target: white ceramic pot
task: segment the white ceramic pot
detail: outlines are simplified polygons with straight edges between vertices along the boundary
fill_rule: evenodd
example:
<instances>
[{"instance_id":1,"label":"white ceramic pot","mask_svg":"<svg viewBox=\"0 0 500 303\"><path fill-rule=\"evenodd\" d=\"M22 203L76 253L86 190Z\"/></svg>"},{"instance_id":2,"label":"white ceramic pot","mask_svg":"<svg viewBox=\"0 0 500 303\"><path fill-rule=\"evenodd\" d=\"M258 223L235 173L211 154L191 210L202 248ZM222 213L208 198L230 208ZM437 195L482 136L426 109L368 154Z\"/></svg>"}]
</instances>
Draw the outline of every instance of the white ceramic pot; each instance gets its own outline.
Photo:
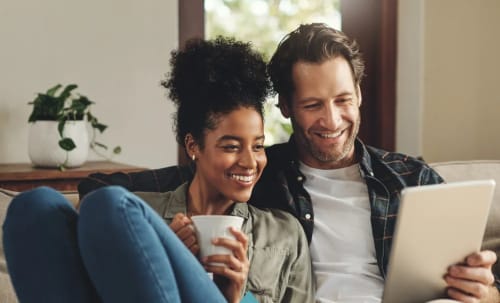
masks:
<instances>
[{"instance_id":1,"label":"white ceramic pot","mask_svg":"<svg viewBox=\"0 0 500 303\"><path fill-rule=\"evenodd\" d=\"M40 167L57 167L65 162L65 167L77 167L83 165L87 159L89 147L89 139L86 121L70 121L66 122L63 133L65 137L71 138L74 142L76 146L73 150L68 152L62 149L58 144L61 138L57 129L58 123L55 121L36 121L31 124L29 132L29 143L28 141L29 156L33 164Z\"/></svg>"}]
</instances>

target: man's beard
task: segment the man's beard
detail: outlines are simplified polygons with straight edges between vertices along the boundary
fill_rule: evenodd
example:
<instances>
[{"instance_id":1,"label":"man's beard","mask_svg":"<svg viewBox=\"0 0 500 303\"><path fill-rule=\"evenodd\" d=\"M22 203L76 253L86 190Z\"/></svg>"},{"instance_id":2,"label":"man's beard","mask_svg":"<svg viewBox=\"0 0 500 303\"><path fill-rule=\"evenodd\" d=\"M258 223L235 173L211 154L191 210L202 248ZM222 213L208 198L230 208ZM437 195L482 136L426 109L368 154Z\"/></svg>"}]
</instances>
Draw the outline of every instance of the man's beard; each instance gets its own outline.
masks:
<instances>
[{"instance_id":1,"label":"man's beard","mask_svg":"<svg viewBox=\"0 0 500 303\"><path fill-rule=\"evenodd\" d=\"M358 117L354 124L352 124L349 130L350 131L349 136L343 145L339 152L335 147L327 151L323 151L319 148L309 139L301 134L301 138L299 138L298 144L304 144L306 148L312 156L318 161L326 164L330 163L339 162L343 161L351 152L354 147L355 141L359 131L360 123L360 117L358 114Z\"/></svg>"}]
</instances>

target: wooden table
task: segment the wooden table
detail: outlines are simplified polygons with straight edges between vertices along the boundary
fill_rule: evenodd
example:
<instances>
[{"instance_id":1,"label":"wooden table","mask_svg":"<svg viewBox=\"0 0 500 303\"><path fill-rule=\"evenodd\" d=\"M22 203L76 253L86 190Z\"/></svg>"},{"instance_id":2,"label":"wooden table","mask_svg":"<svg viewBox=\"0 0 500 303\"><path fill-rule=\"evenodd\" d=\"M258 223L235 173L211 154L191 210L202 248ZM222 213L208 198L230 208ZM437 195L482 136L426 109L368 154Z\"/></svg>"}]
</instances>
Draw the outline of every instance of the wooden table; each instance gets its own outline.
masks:
<instances>
[{"instance_id":1,"label":"wooden table","mask_svg":"<svg viewBox=\"0 0 500 303\"><path fill-rule=\"evenodd\" d=\"M39 168L33 167L31 163L20 163L0 164L0 188L16 191L23 191L44 185L49 186L61 191L76 191L78 183L84 178L90 174L96 172L109 173L121 171L126 172L140 171L146 169L138 167L120 163L105 161L88 161L83 166L76 168L69 168L63 171L53 168Z\"/></svg>"}]
</instances>

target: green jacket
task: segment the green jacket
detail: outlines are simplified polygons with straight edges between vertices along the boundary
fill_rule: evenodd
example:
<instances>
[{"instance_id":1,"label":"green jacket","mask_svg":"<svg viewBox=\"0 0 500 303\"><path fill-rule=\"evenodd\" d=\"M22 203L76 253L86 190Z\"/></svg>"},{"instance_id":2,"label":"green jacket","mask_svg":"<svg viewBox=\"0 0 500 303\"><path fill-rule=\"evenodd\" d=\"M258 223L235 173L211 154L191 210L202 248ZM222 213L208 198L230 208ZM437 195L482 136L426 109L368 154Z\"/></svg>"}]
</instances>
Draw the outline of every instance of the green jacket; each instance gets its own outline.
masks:
<instances>
[{"instance_id":1,"label":"green jacket","mask_svg":"<svg viewBox=\"0 0 500 303\"><path fill-rule=\"evenodd\" d=\"M259 209L245 203L235 203L230 215L241 216L244 220L242 229L249 238L248 256L250 267L245 291L251 291L260 303L273 302L298 302L303 303L314 302L314 291L308 243L300 223L290 214L279 210ZM173 191L163 193L153 192L134 192L146 202L170 225L176 213L186 213L186 195L189 184L185 183Z\"/></svg>"}]
</instances>

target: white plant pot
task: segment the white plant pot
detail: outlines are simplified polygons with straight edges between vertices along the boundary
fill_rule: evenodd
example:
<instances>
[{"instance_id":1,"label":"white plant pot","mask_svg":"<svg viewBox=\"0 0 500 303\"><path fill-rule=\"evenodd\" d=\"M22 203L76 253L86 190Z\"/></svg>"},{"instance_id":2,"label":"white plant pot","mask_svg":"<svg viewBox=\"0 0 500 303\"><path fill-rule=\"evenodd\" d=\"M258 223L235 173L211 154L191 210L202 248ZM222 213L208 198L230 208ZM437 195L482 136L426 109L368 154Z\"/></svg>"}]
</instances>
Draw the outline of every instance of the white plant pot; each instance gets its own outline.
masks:
<instances>
[{"instance_id":1,"label":"white plant pot","mask_svg":"<svg viewBox=\"0 0 500 303\"><path fill-rule=\"evenodd\" d=\"M89 147L89 138L87 128L87 121L70 121L66 122L63 133L64 137L72 138L76 146L73 150L68 152L62 149L58 143L61 138L57 130L58 123L55 121L36 121L32 123L29 132L29 143L28 141L29 156L33 164L40 167L58 167L65 162L65 167L77 167L83 165L87 159Z\"/></svg>"}]
</instances>

